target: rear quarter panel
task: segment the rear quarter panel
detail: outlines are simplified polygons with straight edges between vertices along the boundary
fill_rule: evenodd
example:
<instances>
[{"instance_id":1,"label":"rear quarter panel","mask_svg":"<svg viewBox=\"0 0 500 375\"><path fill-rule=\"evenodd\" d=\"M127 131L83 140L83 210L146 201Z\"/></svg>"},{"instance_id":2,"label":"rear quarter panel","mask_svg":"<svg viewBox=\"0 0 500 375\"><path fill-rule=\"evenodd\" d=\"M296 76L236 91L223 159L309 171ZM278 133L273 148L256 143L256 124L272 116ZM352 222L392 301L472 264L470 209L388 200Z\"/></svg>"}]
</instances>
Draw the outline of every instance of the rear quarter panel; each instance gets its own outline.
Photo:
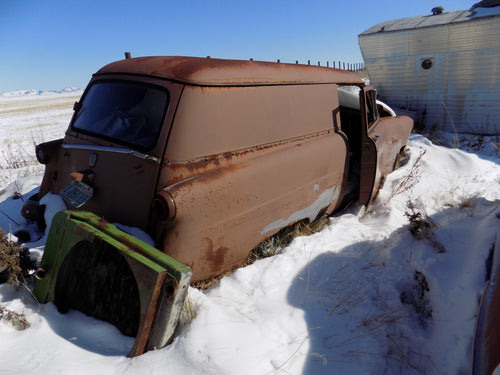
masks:
<instances>
[{"instance_id":1,"label":"rear quarter panel","mask_svg":"<svg viewBox=\"0 0 500 375\"><path fill-rule=\"evenodd\" d=\"M314 220L321 210L332 211L341 199L348 152L345 137L334 131L334 120L338 103L335 85L323 85L317 88L306 87L274 87L234 89L206 88L188 88L187 95L193 95L183 103L186 87L183 93L167 148L165 160L160 179L160 188L172 195L176 208L175 218L169 222L153 220L157 243L162 243L165 252L193 269L193 281L205 279L241 263L255 246L282 228L302 219Z\"/></svg>"}]
</instances>

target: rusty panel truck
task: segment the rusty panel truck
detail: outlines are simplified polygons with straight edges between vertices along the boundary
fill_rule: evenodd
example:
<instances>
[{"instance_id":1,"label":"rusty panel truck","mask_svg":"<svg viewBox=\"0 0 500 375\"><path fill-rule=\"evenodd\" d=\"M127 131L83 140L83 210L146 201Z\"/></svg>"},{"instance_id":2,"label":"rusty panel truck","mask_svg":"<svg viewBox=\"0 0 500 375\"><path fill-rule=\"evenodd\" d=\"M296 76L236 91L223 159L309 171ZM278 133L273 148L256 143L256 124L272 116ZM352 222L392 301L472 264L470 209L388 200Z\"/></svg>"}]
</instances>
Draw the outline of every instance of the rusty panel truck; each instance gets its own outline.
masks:
<instances>
[{"instance_id":1,"label":"rusty panel truck","mask_svg":"<svg viewBox=\"0 0 500 375\"><path fill-rule=\"evenodd\" d=\"M285 227L302 220L313 221L320 216L331 214L348 196L366 206L373 199L384 177L392 171L408 140L413 124L411 118L380 114L375 90L368 86L354 73L332 68L294 64L187 57L131 57L106 65L94 74L79 102L75 103L74 113L64 138L38 145L36 151L38 161L46 166L39 192L23 208L24 216L32 220L44 221L35 215L37 202L49 192L61 195L70 210L88 211L107 220L142 229L154 239L155 248L192 269L192 282L218 275L242 263L253 248Z\"/></svg>"}]
</instances>

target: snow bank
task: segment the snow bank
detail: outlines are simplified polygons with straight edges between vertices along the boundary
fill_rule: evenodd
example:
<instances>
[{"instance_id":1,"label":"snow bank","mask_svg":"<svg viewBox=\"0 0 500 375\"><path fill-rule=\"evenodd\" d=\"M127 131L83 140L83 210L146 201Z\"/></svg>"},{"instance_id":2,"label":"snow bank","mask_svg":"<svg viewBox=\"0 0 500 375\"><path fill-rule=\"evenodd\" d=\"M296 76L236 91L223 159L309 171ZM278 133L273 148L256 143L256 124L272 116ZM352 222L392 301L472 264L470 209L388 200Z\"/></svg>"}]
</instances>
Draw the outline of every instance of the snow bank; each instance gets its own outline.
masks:
<instances>
[{"instance_id":1,"label":"snow bank","mask_svg":"<svg viewBox=\"0 0 500 375\"><path fill-rule=\"evenodd\" d=\"M226 277L205 292L190 287L188 301L192 313L184 313L174 343L136 358L126 358L134 340L121 334L112 326L74 311L62 316L52 304L39 305L28 296L7 285L0 285L0 305L25 315L31 326L23 331L16 331L6 320L0 320L1 371L23 373L164 374L257 374L276 373L299 374L409 374L413 373L442 374L467 373L476 313L485 275L485 262L500 224L500 157L475 154L434 145L422 136L412 135L409 144L409 156L405 165L389 175L372 206L364 213L357 204L331 217L329 225L321 232L308 237L299 237L275 256L261 260ZM19 212L22 202L15 193L22 193L24 199L35 192L41 177L37 175L14 181L0 192L0 227L8 231L23 224ZM52 213L61 208L56 200L47 198L48 212ZM42 255L43 243L28 244L35 254Z\"/></svg>"},{"instance_id":2,"label":"snow bank","mask_svg":"<svg viewBox=\"0 0 500 375\"><path fill-rule=\"evenodd\" d=\"M32 326L18 333L4 321L0 321L0 351L6 355L2 368L10 371L51 373L73 371L101 373L163 373L167 368L169 373L256 374L277 372L314 374L351 373L361 374L425 372L431 374L454 374L467 370L476 312L485 274L485 261L500 222L500 160L487 160L472 154L436 146L421 136L411 136L408 163L390 175L372 207L361 217L357 206L332 217L326 230L309 237L299 237L275 256L238 270L207 291L189 290L189 301L197 316L191 321L183 319L173 345L133 359L124 357L134 342L109 325L75 312L61 316L51 303L44 306L22 302L18 293L4 285L0 286L0 302L8 308L25 313ZM421 240L415 239L408 230L408 214L413 208L435 223L433 233ZM17 218L12 199L5 196L0 208ZM437 240L447 251L441 254L435 245ZM409 183L405 189L399 188L404 180Z\"/></svg>"}]
</instances>

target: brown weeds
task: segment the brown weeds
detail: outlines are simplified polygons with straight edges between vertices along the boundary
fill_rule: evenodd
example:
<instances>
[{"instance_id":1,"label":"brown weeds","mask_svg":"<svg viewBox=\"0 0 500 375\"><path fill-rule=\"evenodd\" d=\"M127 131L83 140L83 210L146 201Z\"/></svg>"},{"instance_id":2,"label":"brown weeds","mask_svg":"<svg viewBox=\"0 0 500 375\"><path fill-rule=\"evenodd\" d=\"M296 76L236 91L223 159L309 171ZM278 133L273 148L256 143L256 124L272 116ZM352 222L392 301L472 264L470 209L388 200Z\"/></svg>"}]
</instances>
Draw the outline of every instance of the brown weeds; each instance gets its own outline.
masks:
<instances>
[{"instance_id":1,"label":"brown weeds","mask_svg":"<svg viewBox=\"0 0 500 375\"><path fill-rule=\"evenodd\" d=\"M24 278L22 270L20 263L20 248L19 244L9 241L6 236L4 231L0 229L0 268L8 268L10 272L7 282L12 285L18 286L19 284L24 282Z\"/></svg>"},{"instance_id":2,"label":"brown weeds","mask_svg":"<svg viewBox=\"0 0 500 375\"><path fill-rule=\"evenodd\" d=\"M411 191L416 184L420 181L422 173L421 166L421 159L425 154L427 150L423 150L418 156L410 169L406 175L400 179L398 181L394 186L393 184L392 190L389 196L386 201L387 203L393 198L404 193Z\"/></svg>"},{"instance_id":3,"label":"brown weeds","mask_svg":"<svg viewBox=\"0 0 500 375\"><path fill-rule=\"evenodd\" d=\"M0 320L4 319L10 323L18 330L23 330L29 327L31 325L30 324L26 319L25 315L22 313L17 313L6 308L0 305Z\"/></svg>"},{"instance_id":4,"label":"brown weeds","mask_svg":"<svg viewBox=\"0 0 500 375\"><path fill-rule=\"evenodd\" d=\"M422 241L426 241L430 243L439 253L445 253L446 249L442 243L437 240L434 231L440 226L424 212L419 212L410 200L407 204L410 211L404 212L409 221L409 230L415 239Z\"/></svg>"}]
</instances>

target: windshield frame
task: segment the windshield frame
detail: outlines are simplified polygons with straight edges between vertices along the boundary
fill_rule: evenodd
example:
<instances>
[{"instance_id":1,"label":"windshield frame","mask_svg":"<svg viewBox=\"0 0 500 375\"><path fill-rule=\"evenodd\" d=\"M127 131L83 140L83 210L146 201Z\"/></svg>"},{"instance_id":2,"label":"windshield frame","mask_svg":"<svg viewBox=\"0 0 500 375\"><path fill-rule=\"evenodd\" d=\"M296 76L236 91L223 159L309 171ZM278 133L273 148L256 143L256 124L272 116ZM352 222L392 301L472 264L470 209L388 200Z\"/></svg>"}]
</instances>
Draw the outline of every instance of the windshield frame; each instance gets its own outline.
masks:
<instances>
[{"instance_id":1,"label":"windshield frame","mask_svg":"<svg viewBox=\"0 0 500 375\"><path fill-rule=\"evenodd\" d=\"M171 99L171 94L165 86L133 79L120 78L111 78L95 79L90 82L81 98L79 102L75 103L74 112L70 123L69 130L74 133L78 133L102 140L110 143L128 147L137 150L145 152L155 149L158 144L170 105ZM158 128L150 134L151 138L151 142L139 144L122 138L90 130L89 128L74 126L82 114L82 109L88 96L97 85L109 83L127 86L128 85L133 87L150 89L165 95L165 100L163 104L163 111L158 117Z\"/></svg>"}]
</instances>

